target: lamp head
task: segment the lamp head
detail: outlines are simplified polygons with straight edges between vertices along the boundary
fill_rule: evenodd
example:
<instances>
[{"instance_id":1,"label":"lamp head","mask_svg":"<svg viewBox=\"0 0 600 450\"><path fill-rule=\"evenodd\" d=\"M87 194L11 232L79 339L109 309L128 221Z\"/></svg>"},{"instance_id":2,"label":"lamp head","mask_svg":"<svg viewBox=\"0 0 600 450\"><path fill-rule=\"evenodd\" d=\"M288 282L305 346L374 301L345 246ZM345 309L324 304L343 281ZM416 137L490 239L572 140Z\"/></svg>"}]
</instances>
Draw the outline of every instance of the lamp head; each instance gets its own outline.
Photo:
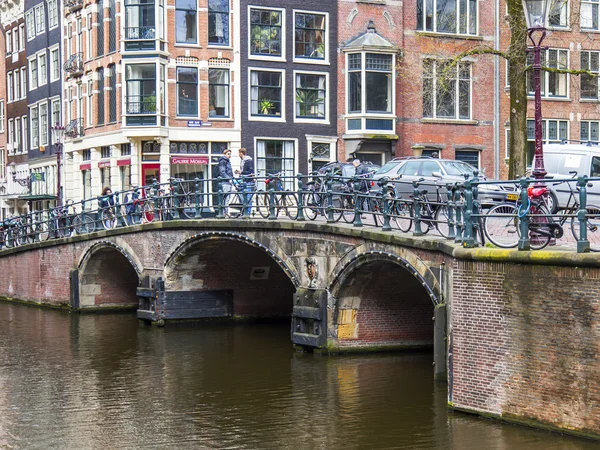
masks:
<instances>
[{"instance_id":1,"label":"lamp head","mask_svg":"<svg viewBox=\"0 0 600 450\"><path fill-rule=\"evenodd\" d=\"M550 12L554 2L554 0L522 0L527 26L528 29L545 29L547 25Z\"/></svg>"}]
</instances>

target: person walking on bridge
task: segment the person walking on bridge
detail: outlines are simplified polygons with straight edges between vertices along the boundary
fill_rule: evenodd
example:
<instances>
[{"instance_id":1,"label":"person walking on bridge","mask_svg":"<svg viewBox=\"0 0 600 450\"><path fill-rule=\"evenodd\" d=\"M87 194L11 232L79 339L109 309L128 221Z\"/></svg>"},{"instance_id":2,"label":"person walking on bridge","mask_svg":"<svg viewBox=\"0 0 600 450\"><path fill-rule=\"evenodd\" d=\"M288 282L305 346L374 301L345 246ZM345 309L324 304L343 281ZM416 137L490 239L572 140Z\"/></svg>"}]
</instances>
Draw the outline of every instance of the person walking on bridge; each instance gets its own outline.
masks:
<instances>
[{"instance_id":1,"label":"person walking on bridge","mask_svg":"<svg viewBox=\"0 0 600 450\"><path fill-rule=\"evenodd\" d=\"M236 171L236 173L241 175L242 179L245 183L245 187L247 206L247 211L250 216L252 209L252 193L255 189L254 170L254 163L252 157L248 155L246 148L240 148L239 153L241 159L240 171Z\"/></svg>"},{"instance_id":2,"label":"person walking on bridge","mask_svg":"<svg viewBox=\"0 0 600 450\"><path fill-rule=\"evenodd\" d=\"M230 149L226 149L223 155L219 158L218 165L217 176L225 180L220 180L220 184L221 190L223 194L222 200L225 207L225 214L229 213L227 207L228 203L229 195L232 189L233 170L231 164L230 158L232 153Z\"/></svg>"}]
</instances>

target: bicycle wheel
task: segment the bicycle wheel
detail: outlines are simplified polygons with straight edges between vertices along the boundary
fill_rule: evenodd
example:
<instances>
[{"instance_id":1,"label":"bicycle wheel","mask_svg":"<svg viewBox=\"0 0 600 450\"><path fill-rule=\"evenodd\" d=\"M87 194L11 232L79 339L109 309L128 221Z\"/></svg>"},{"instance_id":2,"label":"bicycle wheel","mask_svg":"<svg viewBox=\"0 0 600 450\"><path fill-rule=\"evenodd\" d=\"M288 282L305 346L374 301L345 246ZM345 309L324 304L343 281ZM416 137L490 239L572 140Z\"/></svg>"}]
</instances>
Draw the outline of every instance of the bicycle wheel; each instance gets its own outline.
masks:
<instances>
[{"instance_id":1,"label":"bicycle wheel","mask_svg":"<svg viewBox=\"0 0 600 450\"><path fill-rule=\"evenodd\" d=\"M243 199L240 193L237 192L230 195L228 199L227 211L226 215L231 218L237 218L241 216L243 211Z\"/></svg>"},{"instance_id":2,"label":"bicycle wheel","mask_svg":"<svg viewBox=\"0 0 600 450\"><path fill-rule=\"evenodd\" d=\"M269 197L267 193L263 191L260 191L256 193L254 198L256 202L256 207L261 217L265 218L269 218Z\"/></svg>"},{"instance_id":3,"label":"bicycle wheel","mask_svg":"<svg viewBox=\"0 0 600 450\"><path fill-rule=\"evenodd\" d=\"M382 204L378 198L369 197L367 200L367 208L369 212L372 216L373 220L375 226L381 226L383 223L382 208Z\"/></svg>"},{"instance_id":4,"label":"bicycle wheel","mask_svg":"<svg viewBox=\"0 0 600 450\"><path fill-rule=\"evenodd\" d=\"M36 225L36 232L39 236L39 240L41 241L45 241L49 239L50 235L47 222L41 222Z\"/></svg>"},{"instance_id":5,"label":"bicycle wheel","mask_svg":"<svg viewBox=\"0 0 600 450\"><path fill-rule=\"evenodd\" d=\"M391 226L396 228L403 232L409 232L412 226L412 222L411 205L405 201L394 201L391 212L390 222Z\"/></svg>"},{"instance_id":6,"label":"bicycle wheel","mask_svg":"<svg viewBox=\"0 0 600 450\"><path fill-rule=\"evenodd\" d=\"M196 212L195 195L191 194L186 194L179 197L179 212L180 218L187 219L195 218Z\"/></svg>"},{"instance_id":7,"label":"bicycle wheel","mask_svg":"<svg viewBox=\"0 0 600 450\"><path fill-rule=\"evenodd\" d=\"M155 215L154 203L151 201L146 200L143 204L141 210L141 222L144 224L153 222L155 219L156 213Z\"/></svg>"},{"instance_id":8,"label":"bicycle wheel","mask_svg":"<svg viewBox=\"0 0 600 450\"><path fill-rule=\"evenodd\" d=\"M588 205L586 208L587 220L586 224L587 238L590 244L590 250L596 252L600 251L600 207L592 205ZM574 239L579 240L580 234L580 224L577 218L571 218L571 228Z\"/></svg>"},{"instance_id":9,"label":"bicycle wheel","mask_svg":"<svg viewBox=\"0 0 600 450\"><path fill-rule=\"evenodd\" d=\"M298 199L296 194L289 192L282 195L280 204L282 212L291 220L296 220L298 216Z\"/></svg>"},{"instance_id":10,"label":"bicycle wheel","mask_svg":"<svg viewBox=\"0 0 600 450\"><path fill-rule=\"evenodd\" d=\"M72 224L74 229L77 234L85 234L93 232L95 227L94 222L92 218L86 215L80 216L82 215L78 215L74 217Z\"/></svg>"},{"instance_id":11,"label":"bicycle wheel","mask_svg":"<svg viewBox=\"0 0 600 450\"><path fill-rule=\"evenodd\" d=\"M115 228L117 223L116 218L112 209L113 208L106 208L102 210L102 212L101 219L103 227L107 230L109 230Z\"/></svg>"},{"instance_id":12,"label":"bicycle wheel","mask_svg":"<svg viewBox=\"0 0 600 450\"><path fill-rule=\"evenodd\" d=\"M304 213L306 218L312 221L315 220L319 212L319 207L318 196L313 192L309 192L305 197L305 206Z\"/></svg>"},{"instance_id":13,"label":"bicycle wheel","mask_svg":"<svg viewBox=\"0 0 600 450\"><path fill-rule=\"evenodd\" d=\"M485 235L490 242L494 245L501 248L512 248L517 247L519 239L517 212L515 204L503 203L490 208L483 218L483 226Z\"/></svg>"},{"instance_id":14,"label":"bicycle wheel","mask_svg":"<svg viewBox=\"0 0 600 450\"><path fill-rule=\"evenodd\" d=\"M339 195L335 195L331 197L331 202L333 222L337 222L341 219L343 211L342 210L342 204L341 199ZM324 200L323 208L323 212L326 219L328 218L329 212L329 199L326 197Z\"/></svg>"},{"instance_id":15,"label":"bicycle wheel","mask_svg":"<svg viewBox=\"0 0 600 450\"><path fill-rule=\"evenodd\" d=\"M448 238L450 234L449 223L448 210L447 206L442 205L438 207L435 213L435 221L436 227L441 236L445 238Z\"/></svg>"},{"instance_id":16,"label":"bicycle wheel","mask_svg":"<svg viewBox=\"0 0 600 450\"><path fill-rule=\"evenodd\" d=\"M341 218L347 223L353 223L355 217L354 206L354 198L353 194L343 194L340 196L342 213Z\"/></svg>"},{"instance_id":17,"label":"bicycle wheel","mask_svg":"<svg viewBox=\"0 0 600 450\"><path fill-rule=\"evenodd\" d=\"M547 216L551 215L545 205L536 205L536 210L530 217L530 223L541 224L541 228L545 231L549 231L549 227L544 227L544 224L549 224L553 219L546 217L539 217L542 216ZM545 248L549 244L552 237L548 235L538 233L533 229L530 228L529 234L530 244L530 248L533 250L537 250Z\"/></svg>"}]
</instances>

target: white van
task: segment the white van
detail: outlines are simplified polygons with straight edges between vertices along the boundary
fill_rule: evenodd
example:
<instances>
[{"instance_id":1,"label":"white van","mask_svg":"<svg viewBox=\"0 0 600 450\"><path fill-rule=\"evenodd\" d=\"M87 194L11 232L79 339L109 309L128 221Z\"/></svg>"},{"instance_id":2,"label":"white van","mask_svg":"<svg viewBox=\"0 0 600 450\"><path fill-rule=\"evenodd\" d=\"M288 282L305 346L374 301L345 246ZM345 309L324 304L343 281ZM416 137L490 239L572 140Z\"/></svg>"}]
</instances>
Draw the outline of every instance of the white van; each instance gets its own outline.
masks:
<instances>
[{"instance_id":1,"label":"white van","mask_svg":"<svg viewBox=\"0 0 600 450\"><path fill-rule=\"evenodd\" d=\"M545 144L543 147L545 169L547 172L547 177L558 178L566 178L573 177L573 172L577 172L577 176L600 177L600 146L593 144L575 144L566 143L562 144ZM570 193L569 184L576 189L576 181L572 182L553 185L551 181L546 183L554 196L553 200L556 200L559 208L564 208L567 204ZM587 188L588 196L587 203L600 206L600 181L591 182L591 187Z\"/></svg>"}]
</instances>

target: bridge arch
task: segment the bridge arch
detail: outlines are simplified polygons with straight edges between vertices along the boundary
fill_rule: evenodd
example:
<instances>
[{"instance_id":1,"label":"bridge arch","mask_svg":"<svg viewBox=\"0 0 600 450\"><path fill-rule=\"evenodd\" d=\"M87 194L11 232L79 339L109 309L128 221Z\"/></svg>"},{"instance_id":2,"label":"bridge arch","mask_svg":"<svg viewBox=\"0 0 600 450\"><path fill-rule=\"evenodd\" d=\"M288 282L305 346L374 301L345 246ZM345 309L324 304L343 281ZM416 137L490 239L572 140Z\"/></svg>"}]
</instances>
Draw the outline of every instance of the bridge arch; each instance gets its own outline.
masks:
<instances>
[{"instance_id":1,"label":"bridge arch","mask_svg":"<svg viewBox=\"0 0 600 450\"><path fill-rule=\"evenodd\" d=\"M109 305L130 308L136 308L138 303L136 293L143 269L138 259L130 249L126 249L124 243L119 244L106 240L92 244L81 256L78 263L79 285L79 307L84 308L100 307Z\"/></svg>"},{"instance_id":2,"label":"bridge arch","mask_svg":"<svg viewBox=\"0 0 600 450\"><path fill-rule=\"evenodd\" d=\"M328 291L333 299L334 308L330 330L338 347L342 349L369 347L383 349L414 347L431 347L433 343L433 328L432 319L435 306L441 302L439 284L426 264L411 252L404 252L400 255L389 251L372 250L363 245L354 249L342 258L333 271Z\"/></svg>"}]
</instances>

